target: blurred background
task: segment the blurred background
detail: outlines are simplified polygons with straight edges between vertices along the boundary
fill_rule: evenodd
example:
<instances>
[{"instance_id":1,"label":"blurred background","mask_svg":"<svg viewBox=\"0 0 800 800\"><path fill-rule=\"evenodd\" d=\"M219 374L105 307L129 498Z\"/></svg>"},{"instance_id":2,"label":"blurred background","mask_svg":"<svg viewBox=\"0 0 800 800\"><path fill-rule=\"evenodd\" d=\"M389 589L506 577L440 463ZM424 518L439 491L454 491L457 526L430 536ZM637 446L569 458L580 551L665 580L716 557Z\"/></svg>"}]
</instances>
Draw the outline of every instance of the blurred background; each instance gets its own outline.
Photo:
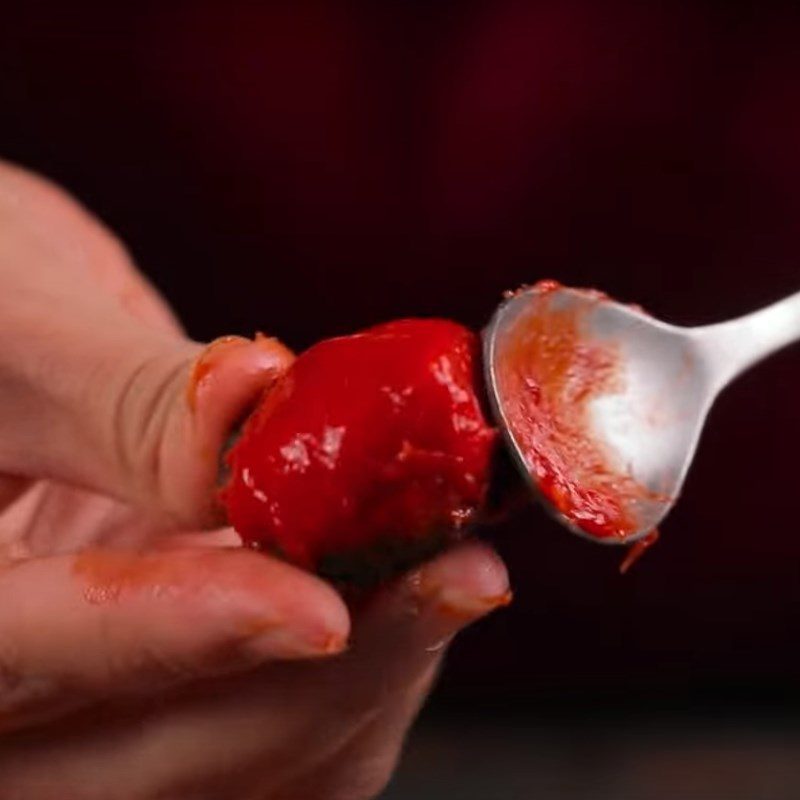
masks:
<instances>
[{"instance_id":1,"label":"blurred background","mask_svg":"<svg viewBox=\"0 0 800 800\"><path fill-rule=\"evenodd\" d=\"M397 316L441 315L480 327L506 289L544 277L603 289L678 324L700 324L743 313L800 287L800 10L771 1L634 2L473 0L426 2L174 2L89 5L43 1L4 5L0 37L0 154L62 182L119 233L197 339L263 330L300 349L317 340ZM617 573L621 554L568 536L532 508L497 532L497 546L510 564L517 601L458 640L438 688L416 729L387 800L456 797L465 800L650 798L779 800L800 797L800 525L798 521L800 354L796 348L778 356L728 390L714 412L680 505L666 523L661 542L624 578Z\"/></svg>"}]
</instances>

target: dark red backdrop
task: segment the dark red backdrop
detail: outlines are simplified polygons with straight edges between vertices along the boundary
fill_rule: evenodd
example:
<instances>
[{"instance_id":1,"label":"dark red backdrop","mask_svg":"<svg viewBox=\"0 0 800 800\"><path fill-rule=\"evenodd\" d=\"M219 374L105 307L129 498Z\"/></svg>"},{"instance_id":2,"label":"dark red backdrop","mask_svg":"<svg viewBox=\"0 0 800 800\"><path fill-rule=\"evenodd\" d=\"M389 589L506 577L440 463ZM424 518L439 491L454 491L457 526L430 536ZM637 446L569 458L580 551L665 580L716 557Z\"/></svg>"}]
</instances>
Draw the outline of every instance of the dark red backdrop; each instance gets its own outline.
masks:
<instances>
[{"instance_id":1,"label":"dark red backdrop","mask_svg":"<svg viewBox=\"0 0 800 800\"><path fill-rule=\"evenodd\" d=\"M744 312L800 286L800 15L774 3L517 2L172 3L96 8L53 2L29 3L26 10L4 11L0 35L0 154L44 172L67 185L116 229L198 338L262 328L297 347L392 316L444 314L480 327L505 289L549 275L567 283L596 285L677 323L701 323ZM623 579L615 573L620 554L571 538L532 510L499 534L518 594L515 606L472 632L458 645L441 696L470 694L485 701L634 687L664 691L712 685L790 690L800 673L800 544L796 451L800 443L800 352L784 353L736 385L717 407L679 508L665 526L663 542Z\"/></svg>"}]
</instances>

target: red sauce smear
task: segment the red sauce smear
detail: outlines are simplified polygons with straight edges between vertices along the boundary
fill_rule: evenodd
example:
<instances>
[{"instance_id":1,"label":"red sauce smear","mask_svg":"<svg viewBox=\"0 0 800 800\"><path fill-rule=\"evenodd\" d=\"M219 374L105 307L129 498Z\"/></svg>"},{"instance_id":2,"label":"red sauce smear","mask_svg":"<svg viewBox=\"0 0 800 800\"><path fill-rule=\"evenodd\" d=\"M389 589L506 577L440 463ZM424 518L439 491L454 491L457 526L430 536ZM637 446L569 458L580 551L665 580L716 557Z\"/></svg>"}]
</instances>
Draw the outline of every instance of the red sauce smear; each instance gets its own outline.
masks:
<instances>
[{"instance_id":1,"label":"red sauce smear","mask_svg":"<svg viewBox=\"0 0 800 800\"><path fill-rule=\"evenodd\" d=\"M240 337L230 335L219 338L211 342L196 361L192 370L186 389L187 402L192 411L196 410L198 393L217 367L218 364L231 348L240 347L248 345L250 341Z\"/></svg>"},{"instance_id":2,"label":"red sauce smear","mask_svg":"<svg viewBox=\"0 0 800 800\"><path fill-rule=\"evenodd\" d=\"M496 366L498 385L510 430L525 455L526 464L542 493L558 511L583 531L596 538L623 540L639 529L636 514L636 502L654 495L614 463L613 457L593 433L590 412L590 404L601 396L618 392L622 387L618 350L613 343L591 340L582 333L582 312L572 308L562 309L553 306L554 292L561 287L554 280L536 284L531 300L538 313L522 317L508 334L509 338ZM608 297L590 290L589 295L598 302L604 302Z\"/></svg>"},{"instance_id":3,"label":"red sauce smear","mask_svg":"<svg viewBox=\"0 0 800 800\"><path fill-rule=\"evenodd\" d=\"M620 574L626 574L634 564L638 562L639 560L650 547L658 541L660 535L658 530L653 530L641 539L634 543L630 548L619 568Z\"/></svg>"},{"instance_id":4,"label":"red sauce smear","mask_svg":"<svg viewBox=\"0 0 800 800\"><path fill-rule=\"evenodd\" d=\"M126 595L143 592L152 596L173 594L178 590L199 591L214 577L210 569L216 565L204 552L176 554L174 558L164 558L162 554L130 552L98 549L84 551L77 554L73 564L73 573L85 582L84 596L88 602L98 605L118 602Z\"/></svg>"},{"instance_id":5,"label":"red sauce smear","mask_svg":"<svg viewBox=\"0 0 800 800\"><path fill-rule=\"evenodd\" d=\"M203 399L224 389L224 382L238 379L240 384L244 375L235 373L237 359L240 367L250 379L255 374L259 374L263 377L257 392L263 391L292 361L292 354L277 340L257 331L253 340L242 337L228 335L216 339L206 346L195 362L186 387L186 398L190 409L195 413ZM257 362L258 369L254 372L255 359L247 357L254 347L259 349L262 357Z\"/></svg>"}]
</instances>

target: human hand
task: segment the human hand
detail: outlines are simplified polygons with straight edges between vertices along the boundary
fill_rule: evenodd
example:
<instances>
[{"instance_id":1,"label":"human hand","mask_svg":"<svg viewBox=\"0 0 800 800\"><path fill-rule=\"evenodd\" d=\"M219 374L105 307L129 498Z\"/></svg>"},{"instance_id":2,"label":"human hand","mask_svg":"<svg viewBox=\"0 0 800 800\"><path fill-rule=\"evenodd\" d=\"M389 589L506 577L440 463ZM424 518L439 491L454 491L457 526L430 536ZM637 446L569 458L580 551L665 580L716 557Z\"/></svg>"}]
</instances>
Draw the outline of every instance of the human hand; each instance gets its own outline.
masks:
<instances>
[{"instance_id":1,"label":"human hand","mask_svg":"<svg viewBox=\"0 0 800 800\"><path fill-rule=\"evenodd\" d=\"M294 567L241 548L230 529L200 532L214 523L213 492L219 447L239 416L291 361L291 354L273 339L231 340L209 351L184 337L172 315L111 235L61 191L15 167L1 166L0 181L0 563L0 783L3 798L232 798L351 800L375 796L391 773L404 736L431 684L447 642L462 626L509 600L504 566L484 546L464 545L380 591L352 615L332 587ZM196 366L214 360L213 373ZM197 391L186 391L194 372Z\"/></svg>"}]
</instances>

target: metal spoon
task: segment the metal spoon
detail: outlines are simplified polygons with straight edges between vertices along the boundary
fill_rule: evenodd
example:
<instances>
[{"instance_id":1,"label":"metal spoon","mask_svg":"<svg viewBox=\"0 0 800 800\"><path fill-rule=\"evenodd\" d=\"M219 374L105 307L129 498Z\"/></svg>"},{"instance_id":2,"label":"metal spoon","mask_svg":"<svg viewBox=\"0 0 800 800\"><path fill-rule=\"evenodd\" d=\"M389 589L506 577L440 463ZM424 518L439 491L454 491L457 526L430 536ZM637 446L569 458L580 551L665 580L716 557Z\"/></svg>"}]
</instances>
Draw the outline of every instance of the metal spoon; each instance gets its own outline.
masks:
<instances>
[{"instance_id":1,"label":"metal spoon","mask_svg":"<svg viewBox=\"0 0 800 800\"><path fill-rule=\"evenodd\" d=\"M692 328L677 327L653 318L638 309L615 302L595 292L559 287L549 289L547 303L534 302L542 294L540 287L522 289L500 305L484 333L484 366L490 401L515 462L545 507L571 531L603 543L630 544L656 528L674 505L692 461L706 416L719 392L744 371L776 351L800 339L800 291L752 314L722 323ZM536 314L549 314L567 311L579 319L581 340L613 346L618 358L620 379L614 392L594 398L590 404L591 435L630 476L652 494L636 505L636 528L623 538L598 539L588 534L558 510L541 491L528 458L514 434L508 414L510 404L499 388L498 367L508 350L515 326Z\"/></svg>"}]
</instances>

